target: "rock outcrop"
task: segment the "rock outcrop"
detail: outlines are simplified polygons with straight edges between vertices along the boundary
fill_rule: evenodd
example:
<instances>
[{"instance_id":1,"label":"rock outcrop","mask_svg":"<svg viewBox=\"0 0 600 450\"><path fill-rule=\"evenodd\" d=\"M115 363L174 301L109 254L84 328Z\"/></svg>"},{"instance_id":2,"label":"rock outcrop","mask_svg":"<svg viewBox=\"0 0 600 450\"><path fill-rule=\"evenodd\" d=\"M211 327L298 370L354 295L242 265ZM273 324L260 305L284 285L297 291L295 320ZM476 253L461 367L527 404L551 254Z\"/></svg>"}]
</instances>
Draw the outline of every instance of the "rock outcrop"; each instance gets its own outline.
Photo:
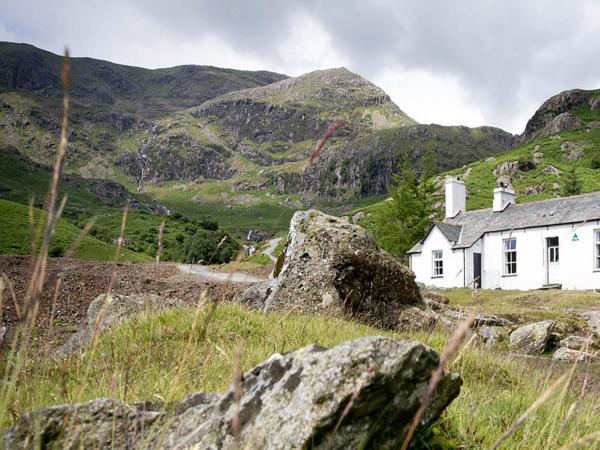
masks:
<instances>
[{"instance_id":1,"label":"rock outcrop","mask_svg":"<svg viewBox=\"0 0 600 450\"><path fill-rule=\"evenodd\" d=\"M543 353L546 349L556 322L552 320L546 320L540 322L532 323L518 328L510 334L510 347L511 351L528 354L538 354Z\"/></svg>"},{"instance_id":2,"label":"rock outcrop","mask_svg":"<svg viewBox=\"0 0 600 450\"><path fill-rule=\"evenodd\" d=\"M539 137L551 136L557 134L566 129L579 127L581 124L581 120L571 114L580 106L588 101L591 92L577 89L562 92L552 97L544 102L528 122L524 132L518 139L518 144L530 142Z\"/></svg>"},{"instance_id":3,"label":"rock outcrop","mask_svg":"<svg viewBox=\"0 0 600 450\"><path fill-rule=\"evenodd\" d=\"M559 347L553 354L552 358L557 361L570 362L585 362L594 360L598 360L599 358L593 354L586 352L565 347Z\"/></svg>"},{"instance_id":4,"label":"rock outcrop","mask_svg":"<svg viewBox=\"0 0 600 450\"><path fill-rule=\"evenodd\" d=\"M88 308L85 325L57 350L57 356L66 356L78 350L90 342L95 333L100 333L115 325L120 323L131 317L145 313L161 311L166 309L180 307L185 304L179 299L165 298L152 294L123 295L115 294L101 294L92 301Z\"/></svg>"},{"instance_id":5,"label":"rock outcrop","mask_svg":"<svg viewBox=\"0 0 600 450\"><path fill-rule=\"evenodd\" d=\"M357 319L371 325L394 329L401 311L411 306L424 307L413 273L397 259L380 249L364 229L345 220L313 210L296 212L291 220L286 249L277 261L272 274L274 281L263 304L263 311L293 311L297 313L326 314Z\"/></svg>"},{"instance_id":6,"label":"rock outcrop","mask_svg":"<svg viewBox=\"0 0 600 450\"><path fill-rule=\"evenodd\" d=\"M313 345L288 354L275 354L243 375L240 387L242 394L238 407L234 399L235 385L223 394L196 394L177 404L167 406L147 404L129 406L112 399L98 399L78 405L63 405L22 415L2 437L5 448L35 448L39 438L46 448L78 449L83 448L140 448L167 449L182 448L217 449L258 448L262 449L349 448L399 448L414 416L421 404L432 372L438 364L438 356L434 351L414 341L399 341L381 337L366 337L344 343L329 350ZM458 394L462 382L456 374L446 374L442 378L418 427L416 437L434 421ZM239 426L232 425L237 418Z\"/></svg>"}]
</instances>

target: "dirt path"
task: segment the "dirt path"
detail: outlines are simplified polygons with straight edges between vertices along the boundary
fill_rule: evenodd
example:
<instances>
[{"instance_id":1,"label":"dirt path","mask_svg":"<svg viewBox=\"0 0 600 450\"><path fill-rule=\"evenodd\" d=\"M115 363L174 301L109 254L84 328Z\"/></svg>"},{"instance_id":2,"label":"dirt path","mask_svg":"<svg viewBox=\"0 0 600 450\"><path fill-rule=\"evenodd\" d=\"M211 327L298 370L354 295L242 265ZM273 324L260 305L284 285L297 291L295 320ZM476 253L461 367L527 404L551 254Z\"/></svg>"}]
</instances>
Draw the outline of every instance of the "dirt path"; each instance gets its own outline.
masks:
<instances>
[{"instance_id":1,"label":"dirt path","mask_svg":"<svg viewBox=\"0 0 600 450\"><path fill-rule=\"evenodd\" d=\"M201 265L181 264L177 266L181 273L188 275L197 275L210 281L214 281L222 283L226 282L239 283L256 283L266 280L263 278L259 278L242 272L226 273L213 271L209 266Z\"/></svg>"},{"instance_id":2,"label":"dirt path","mask_svg":"<svg viewBox=\"0 0 600 450\"><path fill-rule=\"evenodd\" d=\"M269 243L268 245L263 252L265 254L273 261L275 261L278 259L272 254L279 243L283 238L279 237L281 238L278 238L272 239L268 241Z\"/></svg>"}]
</instances>

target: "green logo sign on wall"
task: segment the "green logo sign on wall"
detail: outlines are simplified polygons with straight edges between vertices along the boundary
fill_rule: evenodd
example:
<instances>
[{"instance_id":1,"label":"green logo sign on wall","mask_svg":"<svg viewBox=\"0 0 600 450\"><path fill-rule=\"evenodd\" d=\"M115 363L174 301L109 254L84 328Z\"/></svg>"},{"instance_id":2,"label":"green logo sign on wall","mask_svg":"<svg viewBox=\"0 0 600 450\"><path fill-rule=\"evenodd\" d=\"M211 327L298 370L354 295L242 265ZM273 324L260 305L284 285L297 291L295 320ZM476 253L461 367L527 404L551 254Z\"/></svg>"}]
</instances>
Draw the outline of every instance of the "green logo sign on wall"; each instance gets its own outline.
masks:
<instances>
[{"instance_id":1,"label":"green logo sign on wall","mask_svg":"<svg viewBox=\"0 0 600 450\"><path fill-rule=\"evenodd\" d=\"M578 237L577 233L574 233L572 237L572 241L579 241L579 237Z\"/></svg>"}]
</instances>

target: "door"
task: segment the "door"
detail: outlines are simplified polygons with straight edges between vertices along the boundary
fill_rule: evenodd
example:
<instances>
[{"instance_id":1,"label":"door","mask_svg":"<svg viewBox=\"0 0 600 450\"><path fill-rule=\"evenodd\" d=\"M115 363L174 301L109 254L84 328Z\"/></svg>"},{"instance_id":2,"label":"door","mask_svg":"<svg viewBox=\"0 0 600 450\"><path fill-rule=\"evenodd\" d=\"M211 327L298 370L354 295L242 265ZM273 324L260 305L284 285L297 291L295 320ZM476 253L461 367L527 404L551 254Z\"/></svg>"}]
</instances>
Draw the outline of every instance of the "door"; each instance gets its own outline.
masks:
<instances>
[{"instance_id":1,"label":"door","mask_svg":"<svg viewBox=\"0 0 600 450\"><path fill-rule=\"evenodd\" d=\"M482 284L481 273L481 253L474 253L473 256L473 267L474 283L474 287L479 288L481 288Z\"/></svg>"},{"instance_id":2,"label":"door","mask_svg":"<svg viewBox=\"0 0 600 450\"><path fill-rule=\"evenodd\" d=\"M557 284L560 282L559 275L560 251L559 250L559 237L547 237L546 240L546 263L547 273L546 280L547 284Z\"/></svg>"}]
</instances>

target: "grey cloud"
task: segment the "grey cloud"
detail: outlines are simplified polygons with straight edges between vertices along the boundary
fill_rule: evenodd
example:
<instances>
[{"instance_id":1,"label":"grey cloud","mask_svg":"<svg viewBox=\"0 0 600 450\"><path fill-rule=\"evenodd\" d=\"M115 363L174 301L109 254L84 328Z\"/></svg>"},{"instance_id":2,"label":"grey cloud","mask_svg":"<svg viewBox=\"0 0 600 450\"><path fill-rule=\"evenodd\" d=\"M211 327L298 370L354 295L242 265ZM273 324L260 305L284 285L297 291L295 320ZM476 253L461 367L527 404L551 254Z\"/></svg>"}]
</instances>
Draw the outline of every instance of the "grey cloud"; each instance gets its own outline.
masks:
<instances>
[{"instance_id":1,"label":"grey cloud","mask_svg":"<svg viewBox=\"0 0 600 450\"><path fill-rule=\"evenodd\" d=\"M38 11L49 10L41 0L28 9L22 4L9 6L5 19L0 19L0 25L14 35L55 42L61 19L83 22L78 29L84 29L86 21L93 22L97 11L113 7L117 16L122 4L127 4L126 12L156 25L139 39L138 45L157 36L176 42L186 42L206 36L216 37L243 54L253 55L275 67L283 67L290 55L282 55L281 43L288 37L291 24L299 17L308 16L319 24L335 49L349 64L350 68L371 80L384 71L420 70L456 78L469 96L469 102L477 105L488 123L503 125L530 110L550 95L572 87L600 87L600 8L591 0L568 2L548 0L525 1L511 0L478 0L456 1L415 0L393 1L378 0L346 1L307 0L303 2L258 0L254 1L162 0L125 0L121 3L88 2L89 18L81 7L72 9L73 3L56 1L52 18L56 23L44 22L44 12L32 20L25 20ZM210 61L180 61L184 63L210 64ZM98 35L94 49L102 45L102 36ZM105 24L107 30L118 35L120 31Z\"/></svg>"}]
</instances>

